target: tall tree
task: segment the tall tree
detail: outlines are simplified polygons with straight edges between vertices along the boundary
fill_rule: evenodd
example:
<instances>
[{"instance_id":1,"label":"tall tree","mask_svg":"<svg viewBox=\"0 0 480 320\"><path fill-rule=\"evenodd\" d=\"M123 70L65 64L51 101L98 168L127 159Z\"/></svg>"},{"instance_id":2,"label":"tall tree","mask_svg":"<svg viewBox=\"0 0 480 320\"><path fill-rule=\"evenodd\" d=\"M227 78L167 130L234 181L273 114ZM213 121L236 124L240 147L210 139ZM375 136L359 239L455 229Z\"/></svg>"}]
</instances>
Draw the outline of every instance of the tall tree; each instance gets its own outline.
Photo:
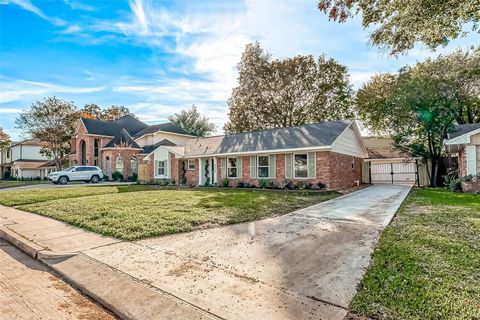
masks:
<instances>
[{"instance_id":1,"label":"tall tree","mask_svg":"<svg viewBox=\"0 0 480 320\"><path fill-rule=\"evenodd\" d=\"M459 88L474 88L470 83L464 83L444 71L444 63L455 58L458 53L447 56L441 56L437 59L429 60L411 67L403 67L398 74L386 74L376 75L357 92L356 99L357 111L361 120L371 129L376 132L386 133L392 136L397 146L415 157L419 157L431 161L432 167L430 178L430 185L436 186L438 175L438 162L442 155L447 134L455 124L469 119L465 111L472 106L473 90L468 94Z\"/></svg>"},{"instance_id":2,"label":"tall tree","mask_svg":"<svg viewBox=\"0 0 480 320\"><path fill-rule=\"evenodd\" d=\"M79 112L80 117L87 118L102 120L115 120L126 115L136 116L129 111L129 109L123 106L112 105L112 106L108 108L103 110L98 105L91 103L93 104L86 104Z\"/></svg>"},{"instance_id":3,"label":"tall tree","mask_svg":"<svg viewBox=\"0 0 480 320\"><path fill-rule=\"evenodd\" d=\"M11 142L10 136L5 132L3 128L0 127L0 150L2 150L7 148L10 146Z\"/></svg>"},{"instance_id":4,"label":"tall tree","mask_svg":"<svg viewBox=\"0 0 480 320\"><path fill-rule=\"evenodd\" d=\"M17 128L26 134L46 142L46 146L42 147L41 153L46 155L52 157L55 162L57 170L61 170L62 161L69 152L69 141L74 132L75 125L78 118L78 114L77 110L72 102L62 100L55 97L49 97L42 101L38 101L32 104L29 110L20 113L15 122Z\"/></svg>"},{"instance_id":5,"label":"tall tree","mask_svg":"<svg viewBox=\"0 0 480 320\"><path fill-rule=\"evenodd\" d=\"M127 107L115 105L112 105L112 106L104 110L100 113L99 119L102 120L115 120L124 116L128 115L135 116L133 113L131 113Z\"/></svg>"},{"instance_id":6,"label":"tall tree","mask_svg":"<svg viewBox=\"0 0 480 320\"><path fill-rule=\"evenodd\" d=\"M185 109L175 114L169 118L170 122L182 128L190 134L196 136L200 137L209 136L215 129L215 125L209 121L209 120L206 116L202 116L198 111L196 106L192 104L192 107L188 109Z\"/></svg>"},{"instance_id":7,"label":"tall tree","mask_svg":"<svg viewBox=\"0 0 480 320\"><path fill-rule=\"evenodd\" d=\"M290 126L343 118L352 117L351 102L351 86L348 79L347 68L332 59L328 59L323 56L316 59L311 55L271 61L271 56L261 48L260 44L256 42L247 46L237 67L239 72L238 81L238 86L233 89L232 95L228 102L229 108L229 120L225 127L226 132L240 132Z\"/></svg>"},{"instance_id":8,"label":"tall tree","mask_svg":"<svg viewBox=\"0 0 480 320\"><path fill-rule=\"evenodd\" d=\"M374 27L369 39L374 45L384 47L389 50L391 54L398 54L413 48L416 43L420 42L432 49L448 44L450 40L466 35L468 30L478 33L478 25L480 21L480 0L416 0L412 1L398 0L381 1L371 0L319 0L318 5L319 10L327 14L330 19L342 22L355 15L361 13L362 19L362 24L364 28Z\"/></svg>"}]
</instances>

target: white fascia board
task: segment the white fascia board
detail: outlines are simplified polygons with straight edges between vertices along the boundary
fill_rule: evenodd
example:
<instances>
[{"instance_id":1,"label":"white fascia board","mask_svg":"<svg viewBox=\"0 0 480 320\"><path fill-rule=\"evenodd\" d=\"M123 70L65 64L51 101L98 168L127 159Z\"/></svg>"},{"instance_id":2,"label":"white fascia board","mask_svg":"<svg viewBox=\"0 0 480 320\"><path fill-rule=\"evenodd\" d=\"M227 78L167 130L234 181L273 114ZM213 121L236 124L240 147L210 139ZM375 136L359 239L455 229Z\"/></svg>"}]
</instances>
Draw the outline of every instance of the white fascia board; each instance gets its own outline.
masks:
<instances>
[{"instance_id":1,"label":"white fascia board","mask_svg":"<svg viewBox=\"0 0 480 320\"><path fill-rule=\"evenodd\" d=\"M459 136L452 139L449 139L445 141L445 145L450 145L465 144L469 144L470 142L470 137L475 134L480 133L480 129L477 129Z\"/></svg>"}]
</instances>

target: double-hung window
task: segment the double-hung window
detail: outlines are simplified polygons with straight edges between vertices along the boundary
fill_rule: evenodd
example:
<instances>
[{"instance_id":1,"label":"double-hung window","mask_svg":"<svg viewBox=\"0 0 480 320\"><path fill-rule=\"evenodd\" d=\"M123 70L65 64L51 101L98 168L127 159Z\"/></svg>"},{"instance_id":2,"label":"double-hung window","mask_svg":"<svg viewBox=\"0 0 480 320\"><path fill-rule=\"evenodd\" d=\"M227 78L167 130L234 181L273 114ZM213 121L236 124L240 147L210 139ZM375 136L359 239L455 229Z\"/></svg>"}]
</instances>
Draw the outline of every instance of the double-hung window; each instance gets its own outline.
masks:
<instances>
[{"instance_id":1,"label":"double-hung window","mask_svg":"<svg viewBox=\"0 0 480 320\"><path fill-rule=\"evenodd\" d=\"M188 160L188 170L195 170L195 160Z\"/></svg>"},{"instance_id":2,"label":"double-hung window","mask_svg":"<svg viewBox=\"0 0 480 320\"><path fill-rule=\"evenodd\" d=\"M297 178L307 178L308 176L308 155L306 154L295 154L294 157L294 177Z\"/></svg>"},{"instance_id":3,"label":"double-hung window","mask_svg":"<svg viewBox=\"0 0 480 320\"><path fill-rule=\"evenodd\" d=\"M165 161L158 161L157 168L157 175L159 176L163 176L167 175L165 173Z\"/></svg>"},{"instance_id":4,"label":"double-hung window","mask_svg":"<svg viewBox=\"0 0 480 320\"><path fill-rule=\"evenodd\" d=\"M238 163L237 158L227 158L227 177L230 178L237 178L237 165Z\"/></svg>"},{"instance_id":5,"label":"double-hung window","mask_svg":"<svg viewBox=\"0 0 480 320\"><path fill-rule=\"evenodd\" d=\"M269 156L258 156L257 159L257 174L258 178L267 178L270 176L269 173Z\"/></svg>"}]
</instances>

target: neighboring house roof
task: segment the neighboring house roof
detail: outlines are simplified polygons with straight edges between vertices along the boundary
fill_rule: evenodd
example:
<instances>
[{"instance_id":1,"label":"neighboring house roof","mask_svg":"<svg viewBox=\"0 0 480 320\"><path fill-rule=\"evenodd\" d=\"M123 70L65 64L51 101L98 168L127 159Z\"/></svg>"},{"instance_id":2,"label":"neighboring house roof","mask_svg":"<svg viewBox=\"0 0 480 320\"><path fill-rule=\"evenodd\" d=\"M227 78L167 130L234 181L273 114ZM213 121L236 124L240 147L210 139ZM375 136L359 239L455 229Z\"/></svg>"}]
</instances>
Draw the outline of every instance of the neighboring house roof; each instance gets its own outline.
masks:
<instances>
[{"instance_id":1,"label":"neighboring house roof","mask_svg":"<svg viewBox=\"0 0 480 320\"><path fill-rule=\"evenodd\" d=\"M13 142L10 146L11 147L18 145L24 145L39 146L43 146L47 143L40 140L41 139L34 138L32 139L28 139L17 142Z\"/></svg>"},{"instance_id":2,"label":"neighboring house roof","mask_svg":"<svg viewBox=\"0 0 480 320\"><path fill-rule=\"evenodd\" d=\"M56 164L54 160L50 160L52 161L49 161L39 166L38 168L45 168L56 167Z\"/></svg>"},{"instance_id":3,"label":"neighboring house roof","mask_svg":"<svg viewBox=\"0 0 480 320\"><path fill-rule=\"evenodd\" d=\"M138 138L146 134L150 134L154 133L158 131L162 131L180 134L186 135L190 135L184 129L171 123L162 123L164 124L151 125L138 132L134 134L134 138Z\"/></svg>"},{"instance_id":4,"label":"neighboring house roof","mask_svg":"<svg viewBox=\"0 0 480 320\"><path fill-rule=\"evenodd\" d=\"M445 141L445 146L446 144L448 152L457 152L464 147L462 146L471 143L471 136L480 133L480 123L475 124L467 124L457 125L448 135L449 139Z\"/></svg>"},{"instance_id":5,"label":"neighboring house roof","mask_svg":"<svg viewBox=\"0 0 480 320\"><path fill-rule=\"evenodd\" d=\"M81 119L88 133L93 134L107 136L115 136L119 135L121 130L124 129L128 132L131 137L137 138L145 134L154 133L158 131L162 131L183 134L188 134L185 130L171 123L166 123L155 125L148 125L141 121L130 115L126 115L116 120L110 121L99 120L95 119L83 118Z\"/></svg>"},{"instance_id":6,"label":"neighboring house roof","mask_svg":"<svg viewBox=\"0 0 480 320\"><path fill-rule=\"evenodd\" d=\"M353 121L347 121L340 120L334 121L296 126L283 128L278 128L242 133L210 137L189 139L184 147L170 147L171 150L183 156L196 156L220 154L260 152L267 151L309 148L326 147L331 146L334 142Z\"/></svg>"},{"instance_id":7,"label":"neighboring house roof","mask_svg":"<svg viewBox=\"0 0 480 320\"><path fill-rule=\"evenodd\" d=\"M455 126L455 128L449 134L449 139L453 139L462 135L467 134L473 131L480 129L480 123L477 123L473 124L464 124Z\"/></svg>"},{"instance_id":8,"label":"neighboring house roof","mask_svg":"<svg viewBox=\"0 0 480 320\"><path fill-rule=\"evenodd\" d=\"M29 160L16 160L13 165L13 166L18 167L22 169L37 169L44 168L46 163L47 164L51 161Z\"/></svg>"},{"instance_id":9,"label":"neighboring house roof","mask_svg":"<svg viewBox=\"0 0 480 320\"><path fill-rule=\"evenodd\" d=\"M141 148L130 135L125 129L121 129L120 133L105 146L104 148L124 147L125 148L134 148L141 149Z\"/></svg>"},{"instance_id":10,"label":"neighboring house roof","mask_svg":"<svg viewBox=\"0 0 480 320\"><path fill-rule=\"evenodd\" d=\"M393 143L393 139L389 138L381 137L364 137L362 139L368 153L368 158L373 159L401 158L405 157L400 150L394 147Z\"/></svg>"},{"instance_id":11,"label":"neighboring house roof","mask_svg":"<svg viewBox=\"0 0 480 320\"><path fill-rule=\"evenodd\" d=\"M155 150L160 146L176 146L176 144L167 139L165 139L157 143L150 145L143 146L143 149L142 154L149 154Z\"/></svg>"}]
</instances>

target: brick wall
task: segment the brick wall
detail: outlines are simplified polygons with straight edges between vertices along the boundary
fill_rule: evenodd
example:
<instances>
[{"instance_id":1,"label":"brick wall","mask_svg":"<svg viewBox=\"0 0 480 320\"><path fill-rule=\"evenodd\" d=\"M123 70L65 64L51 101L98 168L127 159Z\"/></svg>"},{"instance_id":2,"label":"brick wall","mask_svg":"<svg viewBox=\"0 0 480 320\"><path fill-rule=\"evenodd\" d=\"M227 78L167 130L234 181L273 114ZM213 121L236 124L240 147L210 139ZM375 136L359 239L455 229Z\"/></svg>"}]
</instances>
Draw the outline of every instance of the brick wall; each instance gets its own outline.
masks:
<instances>
[{"instance_id":1,"label":"brick wall","mask_svg":"<svg viewBox=\"0 0 480 320\"><path fill-rule=\"evenodd\" d=\"M195 159L195 169L193 170L189 170L188 166L188 162L187 161L186 168L186 174L185 172L186 181L187 185L193 186L197 186L198 185L199 169L199 160L197 159Z\"/></svg>"},{"instance_id":2,"label":"brick wall","mask_svg":"<svg viewBox=\"0 0 480 320\"><path fill-rule=\"evenodd\" d=\"M322 182L330 189L336 189L354 186L356 180L361 181L361 174L363 159L337 153L324 151L325 152L316 152L316 179L288 179L294 182L299 181L306 183L315 183ZM242 165L242 178L230 179L230 186L236 186L240 181L249 183L258 187L260 179L250 178L250 156L238 157ZM274 182L278 185L285 182L285 154L276 154L276 176ZM221 158L217 158L217 172L218 182L221 183ZM195 171L196 176L188 179L188 181L194 181L198 184L198 171ZM352 159L353 161L353 169L352 166Z\"/></svg>"}]
</instances>

